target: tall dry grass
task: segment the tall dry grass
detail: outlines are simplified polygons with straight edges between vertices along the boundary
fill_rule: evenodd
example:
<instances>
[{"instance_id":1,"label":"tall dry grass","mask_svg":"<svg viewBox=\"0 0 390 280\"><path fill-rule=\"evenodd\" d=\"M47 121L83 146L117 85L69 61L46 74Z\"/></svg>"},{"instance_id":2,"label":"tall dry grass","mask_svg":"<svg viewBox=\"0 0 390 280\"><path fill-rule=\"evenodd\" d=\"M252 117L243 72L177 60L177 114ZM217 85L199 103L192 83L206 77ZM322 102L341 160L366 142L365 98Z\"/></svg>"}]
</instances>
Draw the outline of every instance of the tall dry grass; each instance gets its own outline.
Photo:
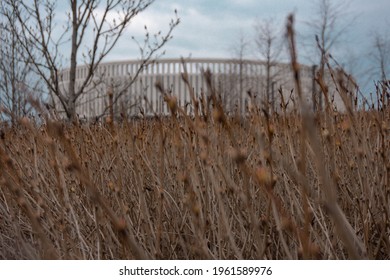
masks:
<instances>
[{"instance_id":1,"label":"tall dry grass","mask_svg":"<svg viewBox=\"0 0 390 280\"><path fill-rule=\"evenodd\" d=\"M0 259L132 259L136 258L161 259L388 259L390 255L390 233L389 139L390 110L383 101L379 108L357 110L348 103L348 89L344 87L342 79L329 67L337 89L344 98L348 110L343 114L332 110L330 98L325 98L328 103L324 112L311 113L307 110L296 110L269 115L265 104L252 106L245 118L227 116L213 87L211 73L205 72L205 78L208 83L208 100L197 97L188 84L196 114L190 117L178 106L175 98L167 94L161 84L157 85L171 109L171 116L136 120L125 119L116 123L110 121L100 124L71 124L45 119L43 124L39 125L28 119L21 119L17 128L1 127L0 144ZM292 51L293 70L299 88L299 68ZM378 87L378 100L384 100L388 93L385 87ZM327 97L327 87L321 77L316 80ZM291 28L289 36L292 50L294 49L294 36ZM183 81L189 81L184 72Z\"/></svg>"}]
</instances>

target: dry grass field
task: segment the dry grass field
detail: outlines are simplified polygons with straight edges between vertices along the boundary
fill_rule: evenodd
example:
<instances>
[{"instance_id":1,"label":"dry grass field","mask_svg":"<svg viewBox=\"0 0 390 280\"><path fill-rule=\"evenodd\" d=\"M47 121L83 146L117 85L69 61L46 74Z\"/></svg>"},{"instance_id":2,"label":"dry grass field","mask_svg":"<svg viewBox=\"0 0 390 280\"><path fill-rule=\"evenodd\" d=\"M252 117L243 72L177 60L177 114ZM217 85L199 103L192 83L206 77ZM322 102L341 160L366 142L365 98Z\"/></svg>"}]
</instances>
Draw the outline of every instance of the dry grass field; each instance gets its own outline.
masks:
<instances>
[{"instance_id":1,"label":"dry grass field","mask_svg":"<svg viewBox=\"0 0 390 280\"><path fill-rule=\"evenodd\" d=\"M321 77L316 80L324 95L325 107L322 112L312 113L301 100L299 70L292 41L292 68L296 84L295 107L286 113L284 103L278 113L268 114L267 104L252 105L246 117L227 116L213 86L210 72L205 73L208 99L196 98L185 72L183 76L191 95L196 114L188 117L178 105L175 98L166 94L161 85L156 85L163 95L171 111L171 116L133 120L125 118L114 122L112 116L103 123L93 124L67 123L53 120L42 113L42 119L38 123L26 118L21 119L16 127L0 126L0 259L390 259L390 114L388 85L377 86L377 98L373 107L362 106L358 111L349 97L351 93L328 65L337 90L345 102L346 110L343 114L332 110L331 98Z\"/></svg>"},{"instance_id":2,"label":"dry grass field","mask_svg":"<svg viewBox=\"0 0 390 280\"><path fill-rule=\"evenodd\" d=\"M329 103L324 112L314 114L304 110L295 110L269 115L264 108L252 106L246 118L227 117L219 104L215 93L210 86L211 106L201 114L189 117L177 106L174 97L164 96L173 113L170 117L121 121L114 123L109 120L102 124L67 124L46 119L44 126L23 118L16 128L2 127L0 143L0 259L154 259L390 259L390 185L389 138L390 110L384 106L381 110L369 109L357 111L351 107L343 114L332 111ZM206 101L193 99L195 108ZM378 87L379 98L388 94ZM346 96L340 85L339 91Z\"/></svg>"}]
</instances>

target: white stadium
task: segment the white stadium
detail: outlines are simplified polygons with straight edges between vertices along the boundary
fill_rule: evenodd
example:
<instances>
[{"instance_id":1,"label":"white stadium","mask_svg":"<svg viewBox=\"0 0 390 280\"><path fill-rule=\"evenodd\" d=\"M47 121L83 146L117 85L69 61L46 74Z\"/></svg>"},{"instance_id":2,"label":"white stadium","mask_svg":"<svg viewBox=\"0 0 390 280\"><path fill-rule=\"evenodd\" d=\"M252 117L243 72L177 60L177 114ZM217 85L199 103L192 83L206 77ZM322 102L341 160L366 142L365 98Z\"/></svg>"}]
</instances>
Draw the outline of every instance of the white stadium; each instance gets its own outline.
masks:
<instances>
[{"instance_id":1,"label":"white stadium","mask_svg":"<svg viewBox=\"0 0 390 280\"><path fill-rule=\"evenodd\" d=\"M209 95L203 73L207 68L211 72L215 89L228 113L245 113L253 102L257 102L257 105L267 104L272 111L281 111L282 97L289 110L297 103L294 91L295 84L290 64L281 63L272 65L271 71L267 71L267 63L255 60L215 59L186 59L184 65L181 59L159 59L143 67L140 61L135 60L101 63L94 75L93 83L78 100L76 110L79 117L89 119L110 114L110 101L114 103L113 112L117 117L120 113L130 116L151 116L168 114L169 110L162 94L156 87L156 82L161 83L166 93L176 97L178 103L187 113L192 114L194 109L191 103L189 88L181 78L185 67L188 74L190 85L197 97ZM321 95L318 86L314 81L315 66L300 65L300 73L303 95L310 109L317 110L323 107ZM329 82L331 78L327 73L327 83L334 108L339 111L344 111L345 106L333 82ZM76 73L76 86L83 82L87 73L87 66L78 66ZM60 86L65 90L68 84L69 70L63 70ZM62 112L59 103L54 100L57 112Z\"/></svg>"}]
</instances>

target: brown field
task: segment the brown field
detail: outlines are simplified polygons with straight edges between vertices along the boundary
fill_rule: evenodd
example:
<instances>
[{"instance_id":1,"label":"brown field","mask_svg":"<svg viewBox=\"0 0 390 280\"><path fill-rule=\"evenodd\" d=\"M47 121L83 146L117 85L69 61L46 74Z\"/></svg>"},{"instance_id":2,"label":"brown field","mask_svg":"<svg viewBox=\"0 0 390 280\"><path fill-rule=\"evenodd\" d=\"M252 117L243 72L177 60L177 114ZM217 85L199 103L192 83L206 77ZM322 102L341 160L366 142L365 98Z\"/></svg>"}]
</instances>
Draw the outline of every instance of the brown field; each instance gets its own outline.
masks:
<instances>
[{"instance_id":1,"label":"brown field","mask_svg":"<svg viewBox=\"0 0 390 280\"><path fill-rule=\"evenodd\" d=\"M345 80L347 74L343 71L332 71L327 50L317 42L322 55L321 65L331 77L334 87L344 102L345 112L340 113L332 109L331 93L319 71L314 80L325 101L323 111L312 112L303 101L293 27L293 14L287 20L287 37L295 86L288 111L280 88L281 103L276 113L269 109L269 104L252 102L245 117L238 117L226 114L207 70L204 76L208 89L198 100L185 72L182 76L190 94L195 116L188 116L161 84L156 84L171 112L170 116L134 119L124 117L115 119L111 92L110 116L101 123L88 123L57 121L31 100L32 106L41 117L15 119L11 112L12 126L0 122L0 259L189 259L390 259L390 83L385 79L378 83L376 100L356 102L357 85L352 80L352 90ZM32 37L44 43L44 54L50 57L50 63L36 69L53 76L50 44L29 30L26 42ZM152 55L153 42L145 40L145 53ZM106 42L115 41L113 36L106 35ZM179 21L171 21L171 31ZM82 3L92 11L91 4ZM0 114L7 114L0 107ZM51 16L46 21L51 24Z\"/></svg>"},{"instance_id":2,"label":"brown field","mask_svg":"<svg viewBox=\"0 0 390 280\"><path fill-rule=\"evenodd\" d=\"M334 113L328 108L322 113L302 115L296 111L270 115L254 107L245 119L227 117L220 106L216 106L203 116L188 117L176 106L175 100L167 98L167 102L178 117L160 118L99 124L66 124L47 120L47 124L39 126L24 118L16 128L2 128L0 143L0 259L35 259L48 258L71 259L131 259L136 258L181 259L389 259L390 255L389 110L349 111L345 114Z\"/></svg>"}]
</instances>

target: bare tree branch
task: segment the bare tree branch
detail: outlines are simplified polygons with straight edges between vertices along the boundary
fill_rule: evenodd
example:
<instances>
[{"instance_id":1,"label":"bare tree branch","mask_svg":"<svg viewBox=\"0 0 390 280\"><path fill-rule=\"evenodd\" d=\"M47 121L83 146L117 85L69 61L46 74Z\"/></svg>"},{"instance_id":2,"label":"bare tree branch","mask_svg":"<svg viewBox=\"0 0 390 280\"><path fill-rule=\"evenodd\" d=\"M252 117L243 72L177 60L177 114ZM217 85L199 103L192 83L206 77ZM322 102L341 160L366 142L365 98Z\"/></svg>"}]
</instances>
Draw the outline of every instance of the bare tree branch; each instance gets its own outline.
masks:
<instances>
[{"instance_id":1,"label":"bare tree branch","mask_svg":"<svg viewBox=\"0 0 390 280\"><path fill-rule=\"evenodd\" d=\"M108 0L104 2L97 0L68 0L69 8L65 13L70 20L61 31L54 23L57 2L52 0L34 0L33 3L19 0L4 0L4 6L8 8L5 16L13 32L17 33L16 38L39 75L46 83L51 95L56 98L66 115L68 119L76 118L76 109L79 100L93 85L93 81L96 77L96 72L100 63L114 48L134 18L152 4L155 0L136 0L132 1L120 0ZM179 22L178 17L175 21L171 21L169 32L153 45L148 43L143 47L147 48L143 57L144 63L142 67L170 40L172 32ZM83 79L76 82L76 70L81 56L87 66L87 72ZM67 71L69 81L66 88L59 87L63 80L63 61L64 57L70 65ZM60 53L60 46L65 43L70 44L70 51L68 55ZM35 52L30 48L33 44ZM145 41L150 42L148 36ZM13 17L17 21L12 21ZM81 53L82 48L85 52Z\"/></svg>"},{"instance_id":2,"label":"bare tree branch","mask_svg":"<svg viewBox=\"0 0 390 280\"><path fill-rule=\"evenodd\" d=\"M256 50L260 57L265 63L266 69L266 103L267 107L271 106L271 110L274 110L274 101L275 96L270 96L274 94L271 90L274 82L282 80L279 76L280 72L280 68L276 67L278 63L283 50L282 37L281 31L277 29L274 20L270 19L266 19L268 20L257 21L254 27L255 29L255 36Z\"/></svg>"},{"instance_id":3,"label":"bare tree branch","mask_svg":"<svg viewBox=\"0 0 390 280\"><path fill-rule=\"evenodd\" d=\"M28 101L34 95L42 91L40 80L34 72L31 64L31 60L27 59L21 50L16 33L11 30L5 21L0 21L0 105L1 115L5 112L11 120L12 125L16 124L18 119L28 114L32 113L33 109L30 105ZM5 6L1 2L0 11L0 15L4 15L7 11ZM16 21L15 17L12 21Z\"/></svg>"}]
</instances>

